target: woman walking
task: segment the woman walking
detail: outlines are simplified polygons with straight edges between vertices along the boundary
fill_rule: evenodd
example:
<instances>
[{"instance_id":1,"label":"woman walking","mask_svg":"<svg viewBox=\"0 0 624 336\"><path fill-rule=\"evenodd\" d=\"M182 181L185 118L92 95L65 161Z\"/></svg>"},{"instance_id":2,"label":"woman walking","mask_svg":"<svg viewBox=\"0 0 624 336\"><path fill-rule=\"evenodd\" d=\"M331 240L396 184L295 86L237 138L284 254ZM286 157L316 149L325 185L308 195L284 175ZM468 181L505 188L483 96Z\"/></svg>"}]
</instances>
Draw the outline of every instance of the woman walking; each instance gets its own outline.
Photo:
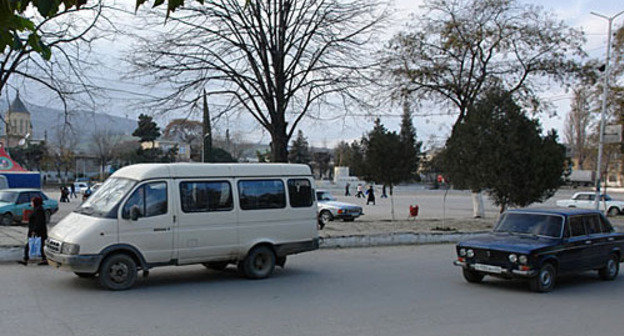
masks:
<instances>
[{"instance_id":1,"label":"woman walking","mask_svg":"<svg viewBox=\"0 0 624 336\"><path fill-rule=\"evenodd\" d=\"M375 198L373 186L371 185L367 191L366 193L368 197L367 196L367 200L366 205L367 205L372 202L373 205L375 205Z\"/></svg>"},{"instance_id":2,"label":"woman walking","mask_svg":"<svg viewBox=\"0 0 624 336\"><path fill-rule=\"evenodd\" d=\"M38 265L47 265L48 263L45 256L43 246L44 248L44 243L47 238L47 233L46 218L44 210L42 206L43 202L41 197L36 197L32 199L32 203L34 211L31 215L29 219L28 233L27 236L28 238L35 237L39 237L41 240L41 250L40 252L42 260ZM27 242L25 246L24 255L24 260L19 262L20 264L27 265L29 258L29 243Z\"/></svg>"}]
</instances>

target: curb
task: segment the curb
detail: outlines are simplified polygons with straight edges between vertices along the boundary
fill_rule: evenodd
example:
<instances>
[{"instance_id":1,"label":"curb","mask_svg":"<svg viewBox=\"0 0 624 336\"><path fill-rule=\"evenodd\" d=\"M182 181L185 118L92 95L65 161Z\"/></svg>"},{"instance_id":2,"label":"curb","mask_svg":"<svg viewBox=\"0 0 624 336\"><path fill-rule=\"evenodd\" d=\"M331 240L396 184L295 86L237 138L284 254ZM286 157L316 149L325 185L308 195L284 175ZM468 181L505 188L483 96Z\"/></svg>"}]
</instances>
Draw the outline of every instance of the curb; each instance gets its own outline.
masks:
<instances>
[{"instance_id":1,"label":"curb","mask_svg":"<svg viewBox=\"0 0 624 336\"><path fill-rule=\"evenodd\" d=\"M330 237L319 237L319 244L321 249L357 248L370 247L413 245L455 243L461 240L467 239L490 231L476 231L474 232L436 233L417 233L413 232L399 233L386 233L367 235L357 235ZM21 260L23 256L24 246L2 246L0 249L0 262L13 262Z\"/></svg>"},{"instance_id":2,"label":"curb","mask_svg":"<svg viewBox=\"0 0 624 336\"><path fill-rule=\"evenodd\" d=\"M22 260L24 251L24 246L1 246L0 249L0 262L12 262Z\"/></svg>"},{"instance_id":3,"label":"curb","mask_svg":"<svg viewBox=\"0 0 624 336\"><path fill-rule=\"evenodd\" d=\"M486 233L491 231L475 231L473 232L434 233L418 233L414 232L396 233L386 233L367 235L356 235L332 237L320 237L320 248L324 249L373 247L386 246L416 245L429 244L453 243L482 234Z\"/></svg>"}]
</instances>

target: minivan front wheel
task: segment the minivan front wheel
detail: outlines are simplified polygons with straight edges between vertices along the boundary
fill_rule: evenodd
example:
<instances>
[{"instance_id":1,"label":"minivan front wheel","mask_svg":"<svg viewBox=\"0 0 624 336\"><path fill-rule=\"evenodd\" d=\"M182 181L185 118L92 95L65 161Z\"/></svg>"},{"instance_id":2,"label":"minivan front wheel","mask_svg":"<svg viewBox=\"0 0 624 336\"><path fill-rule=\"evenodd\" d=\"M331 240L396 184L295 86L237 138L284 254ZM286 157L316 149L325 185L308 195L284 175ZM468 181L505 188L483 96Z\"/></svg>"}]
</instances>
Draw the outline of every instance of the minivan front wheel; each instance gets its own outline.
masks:
<instances>
[{"instance_id":1,"label":"minivan front wheel","mask_svg":"<svg viewBox=\"0 0 624 336\"><path fill-rule=\"evenodd\" d=\"M99 274L99 281L102 286L103 287L110 290L125 290L131 288L135 283L137 276L137 266L134 260L126 254L116 254L106 258L102 263Z\"/></svg>"},{"instance_id":2,"label":"minivan front wheel","mask_svg":"<svg viewBox=\"0 0 624 336\"><path fill-rule=\"evenodd\" d=\"M239 269L244 276L250 279L261 279L269 277L272 273L275 267L276 261L276 257L272 249L267 246L261 245L253 248L249 253L246 258L239 263Z\"/></svg>"}]
</instances>

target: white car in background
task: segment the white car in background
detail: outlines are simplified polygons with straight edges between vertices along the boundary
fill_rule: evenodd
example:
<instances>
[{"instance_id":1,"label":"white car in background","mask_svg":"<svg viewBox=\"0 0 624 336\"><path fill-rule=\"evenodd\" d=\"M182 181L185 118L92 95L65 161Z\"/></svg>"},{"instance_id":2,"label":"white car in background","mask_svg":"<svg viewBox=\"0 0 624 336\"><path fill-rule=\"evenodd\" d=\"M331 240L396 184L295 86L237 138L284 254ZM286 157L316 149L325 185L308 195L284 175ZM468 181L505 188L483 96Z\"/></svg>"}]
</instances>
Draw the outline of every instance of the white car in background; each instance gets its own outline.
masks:
<instances>
[{"instance_id":1,"label":"white car in background","mask_svg":"<svg viewBox=\"0 0 624 336\"><path fill-rule=\"evenodd\" d=\"M556 206L563 207L585 209L595 209L595 192L578 192L573 195L571 199L563 200L556 200ZM601 210L605 211L608 216L615 216L621 214L624 210L624 202L615 200L608 195L602 194L599 206Z\"/></svg>"},{"instance_id":2,"label":"white car in background","mask_svg":"<svg viewBox=\"0 0 624 336\"><path fill-rule=\"evenodd\" d=\"M337 219L341 219L346 222L353 221L359 216L363 215L362 207L353 204L337 201L335 197L330 192L322 190L317 190L316 192L318 208L318 216L319 228L323 229L329 222Z\"/></svg>"}]
</instances>

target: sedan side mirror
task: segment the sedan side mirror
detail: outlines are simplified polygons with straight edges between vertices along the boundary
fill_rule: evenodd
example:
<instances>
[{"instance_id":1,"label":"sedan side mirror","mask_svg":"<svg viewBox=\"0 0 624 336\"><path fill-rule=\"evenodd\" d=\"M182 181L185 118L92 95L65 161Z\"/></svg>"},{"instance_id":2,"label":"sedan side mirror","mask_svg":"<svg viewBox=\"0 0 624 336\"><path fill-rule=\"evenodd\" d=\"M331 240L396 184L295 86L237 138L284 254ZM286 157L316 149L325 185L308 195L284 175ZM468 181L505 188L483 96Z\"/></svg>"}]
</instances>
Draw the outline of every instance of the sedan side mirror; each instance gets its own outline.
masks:
<instances>
[{"instance_id":1,"label":"sedan side mirror","mask_svg":"<svg viewBox=\"0 0 624 336\"><path fill-rule=\"evenodd\" d=\"M130 219L133 221L137 221L141 214L140 207L139 209L138 205L133 205L130 209Z\"/></svg>"}]
</instances>

